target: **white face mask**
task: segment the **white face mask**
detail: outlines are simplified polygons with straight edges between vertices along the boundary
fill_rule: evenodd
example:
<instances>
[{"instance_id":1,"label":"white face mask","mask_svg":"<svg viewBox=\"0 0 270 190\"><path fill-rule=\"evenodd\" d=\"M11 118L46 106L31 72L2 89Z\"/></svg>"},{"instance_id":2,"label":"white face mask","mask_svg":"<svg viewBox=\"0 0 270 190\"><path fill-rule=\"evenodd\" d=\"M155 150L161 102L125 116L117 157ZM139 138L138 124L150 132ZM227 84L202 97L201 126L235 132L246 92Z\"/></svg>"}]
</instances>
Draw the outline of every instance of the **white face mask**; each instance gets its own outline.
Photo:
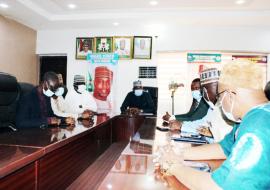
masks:
<instances>
[{"instance_id":1,"label":"white face mask","mask_svg":"<svg viewBox=\"0 0 270 190\"><path fill-rule=\"evenodd\" d=\"M210 107L211 109L215 109L215 104L214 106L213 102L210 101L207 90L204 86L203 88L203 92L205 96L203 96L204 99ZM206 95L207 99L205 97Z\"/></svg>"},{"instance_id":2,"label":"white face mask","mask_svg":"<svg viewBox=\"0 0 270 190\"><path fill-rule=\"evenodd\" d=\"M78 92L83 93L86 89L86 85L78 85Z\"/></svg>"},{"instance_id":3,"label":"white face mask","mask_svg":"<svg viewBox=\"0 0 270 190\"><path fill-rule=\"evenodd\" d=\"M135 91L134 89L134 94L137 96L141 96L143 94L143 90L141 89L136 89Z\"/></svg>"},{"instance_id":4,"label":"white face mask","mask_svg":"<svg viewBox=\"0 0 270 190\"><path fill-rule=\"evenodd\" d=\"M201 102L200 101L202 97L201 92L200 94L200 90L193 90L192 92L192 96L197 102Z\"/></svg>"},{"instance_id":5,"label":"white face mask","mask_svg":"<svg viewBox=\"0 0 270 190\"><path fill-rule=\"evenodd\" d=\"M46 92L43 88L43 94L48 97L52 97L54 94L54 92L53 92L49 89L46 90Z\"/></svg>"},{"instance_id":6,"label":"white face mask","mask_svg":"<svg viewBox=\"0 0 270 190\"><path fill-rule=\"evenodd\" d=\"M225 111L225 110L222 105L223 101L225 97L229 92L226 91L221 101L220 102L221 109L223 113L227 119L236 123L240 123L241 121L241 119L237 119L239 120L235 119L235 118L232 113L233 111L234 104L234 100L233 99L231 107L230 112Z\"/></svg>"},{"instance_id":7,"label":"white face mask","mask_svg":"<svg viewBox=\"0 0 270 190\"><path fill-rule=\"evenodd\" d=\"M64 88L63 87L59 87L55 93L53 93L57 96L62 96L64 93Z\"/></svg>"}]
</instances>

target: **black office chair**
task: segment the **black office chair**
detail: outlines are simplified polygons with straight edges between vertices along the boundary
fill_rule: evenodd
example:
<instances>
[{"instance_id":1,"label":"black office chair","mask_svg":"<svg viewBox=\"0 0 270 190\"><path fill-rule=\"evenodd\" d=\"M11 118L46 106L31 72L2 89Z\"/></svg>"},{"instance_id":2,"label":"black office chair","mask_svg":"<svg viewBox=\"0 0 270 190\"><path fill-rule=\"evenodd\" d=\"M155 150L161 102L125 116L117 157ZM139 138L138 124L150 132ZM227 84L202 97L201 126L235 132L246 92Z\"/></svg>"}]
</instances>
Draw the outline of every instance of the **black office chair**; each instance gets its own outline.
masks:
<instances>
[{"instance_id":1,"label":"black office chair","mask_svg":"<svg viewBox=\"0 0 270 190\"><path fill-rule=\"evenodd\" d=\"M16 111L17 103L20 96L20 88L16 78L15 77L11 75L6 73L0 72L0 128L7 127L13 130L14 131L16 131L15 125Z\"/></svg>"},{"instance_id":2,"label":"black office chair","mask_svg":"<svg viewBox=\"0 0 270 190\"><path fill-rule=\"evenodd\" d=\"M19 82L20 90L20 99L25 96L29 94L33 89L34 88L36 87L32 84L24 82Z\"/></svg>"},{"instance_id":3,"label":"black office chair","mask_svg":"<svg viewBox=\"0 0 270 190\"><path fill-rule=\"evenodd\" d=\"M150 95L154 103L155 107L155 111L154 115L155 114L157 113L158 99L158 88L156 87L152 87L144 86L143 89L144 87L144 91L148 92Z\"/></svg>"}]
</instances>

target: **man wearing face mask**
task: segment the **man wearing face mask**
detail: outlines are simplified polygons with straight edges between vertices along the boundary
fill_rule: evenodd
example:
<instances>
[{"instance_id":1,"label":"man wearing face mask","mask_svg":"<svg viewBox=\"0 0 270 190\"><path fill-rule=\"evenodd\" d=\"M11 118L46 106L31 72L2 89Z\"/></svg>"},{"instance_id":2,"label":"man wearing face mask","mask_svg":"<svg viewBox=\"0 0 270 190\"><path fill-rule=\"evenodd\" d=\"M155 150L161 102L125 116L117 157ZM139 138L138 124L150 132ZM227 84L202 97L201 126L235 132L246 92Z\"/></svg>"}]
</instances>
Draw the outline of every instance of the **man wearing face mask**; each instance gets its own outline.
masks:
<instances>
[{"instance_id":1,"label":"man wearing face mask","mask_svg":"<svg viewBox=\"0 0 270 190\"><path fill-rule=\"evenodd\" d=\"M59 83L59 80L57 74L53 72L46 72L43 77L43 81L40 85L35 88L27 95L20 101L16 115L16 124L19 128L22 127L38 127L50 125L58 125L61 123L74 124L74 121L70 118L57 117L52 111L50 99L53 97L62 96L64 90Z\"/></svg>"},{"instance_id":2,"label":"man wearing face mask","mask_svg":"<svg viewBox=\"0 0 270 190\"><path fill-rule=\"evenodd\" d=\"M270 116L270 105L266 97L262 88L263 78L262 72L260 66L251 62L245 61L235 61L224 66L219 80L218 93L221 109L226 117L236 123L231 131L221 142L213 144L190 148L185 150L183 156L185 160L191 160L227 159L221 166L212 173L208 173L194 170L194 169L175 164L171 167L170 172L176 176L183 184L194 189L212 189L210 190L221 189L254 190L255 189L268 190L270 186L270 171L268 167L270 160L270 124L269 120Z\"/></svg>"},{"instance_id":3,"label":"man wearing face mask","mask_svg":"<svg viewBox=\"0 0 270 190\"><path fill-rule=\"evenodd\" d=\"M181 130L181 132L198 133L197 130L202 126L207 126L211 121L213 113L213 111L215 108L214 104L216 103L217 87L218 83L219 75L220 72L215 68L204 69L200 74L200 78L203 97L202 95L203 100L202 101L206 102L208 105L208 109L206 115L201 119L196 120L192 121L183 121L185 122L177 121L171 121L170 124L172 130Z\"/></svg>"},{"instance_id":4,"label":"man wearing face mask","mask_svg":"<svg viewBox=\"0 0 270 190\"><path fill-rule=\"evenodd\" d=\"M125 113L125 112L127 109L136 108L140 110L140 112L145 113L155 113L155 107L152 99L149 93L143 91L143 87L141 81L138 80L133 82L133 91L129 92L126 97L120 109L121 109L121 113Z\"/></svg>"},{"instance_id":5,"label":"man wearing face mask","mask_svg":"<svg viewBox=\"0 0 270 190\"><path fill-rule=\"evenodd\" d=\"M207 113L208 108L209 110L209 106L202 98L201 91L201 87L200 80L201 79L197 78L193 80L191 84L191 88L193 100L190 110L186 113L185 114L181 114L175 115L172 117L167 113L161 118L166 121L172 120L179 121L192 121L197 120L203 118Z\"/></svg>"},{"instance_id":6,"label":"man wearing face mask","mask_svg":"<svg viewBox=\"0 0 270 190\"><path fill-rule=\"evenodd\" d=\"M92 94L89 93L86 89L86 81L84 76L80 75L75 75L74 78L73 89L69 90L66 96L65 101L65 105L64 112L69 113L77 115L76 118L80 117L85 119L89 118L94 114L92 113L97 111L97 105L94 99Z\"/></svg>"}]
</instances>

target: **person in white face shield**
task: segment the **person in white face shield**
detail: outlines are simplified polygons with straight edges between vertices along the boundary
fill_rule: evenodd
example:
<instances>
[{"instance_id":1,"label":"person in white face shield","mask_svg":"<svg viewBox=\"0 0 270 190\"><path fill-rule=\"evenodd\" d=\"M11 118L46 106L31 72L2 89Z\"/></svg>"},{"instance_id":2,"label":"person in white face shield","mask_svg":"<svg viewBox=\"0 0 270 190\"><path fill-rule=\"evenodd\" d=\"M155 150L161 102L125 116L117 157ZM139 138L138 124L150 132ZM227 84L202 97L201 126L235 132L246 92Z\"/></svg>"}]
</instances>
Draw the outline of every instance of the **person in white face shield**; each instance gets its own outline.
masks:
<instances>
[{"instance_id":1,"label":"person in white face shield","mask_svg":"<svg viewBox=\"0 0 270 190\"><path fill-rule=\"evenodd\" d=\"M86 81L84 76L80 75L75 75L74 78L73 89L68 90L68 92L65 98L64 103L64 112L67 113L72 114L78 118L78 117L86 119L92 117L93 113L97 111L97 106L92 94L86 90Z\"/></svg>"},{"instance_id":2,"label":"person in white face shield","mask_svg":"<svg viewBox=\"0 0 270 190\"><path fill-rule=\"evenodd\" d=\"M129 92L126 97L120 109L121 109L121 113L126 113L124 112L128 109L135 108L140 110L140 112L145 113L155 113L155 107L152 99L149 93L144 91L143 88L141 81L138 80L133 82L133 91Z\"/></svg>"}]
</instances>

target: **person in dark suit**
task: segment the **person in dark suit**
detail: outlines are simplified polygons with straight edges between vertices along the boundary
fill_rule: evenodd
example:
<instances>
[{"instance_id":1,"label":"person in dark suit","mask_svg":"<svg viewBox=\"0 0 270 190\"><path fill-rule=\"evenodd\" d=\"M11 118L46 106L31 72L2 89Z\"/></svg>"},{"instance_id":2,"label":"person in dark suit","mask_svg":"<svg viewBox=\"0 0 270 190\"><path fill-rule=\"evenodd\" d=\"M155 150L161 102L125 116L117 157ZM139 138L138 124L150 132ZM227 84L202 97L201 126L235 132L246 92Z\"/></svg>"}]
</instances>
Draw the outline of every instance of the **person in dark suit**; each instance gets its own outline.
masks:
<instances>
[{"instance_id":1,"label":"person in dark suit","mask_svg":"<svg viewBox=\"0 0 270 190\"><path fill-rule=\"evenodd\" d=\"M199 123L200 124L204 123L207 121L211 122L212 113L215 108L215 104L217 100L216 98L218 86L218 81L220 73L216 68L210 68L202 71L200 74L201 89L203 96L198 106L189 117L176 118L176 120L170 121L170 126L172 130L182 130L183 126L186 129L183 131L189 131L188 128L196 129ZM193 130L192 130L190 131L197 132Z\"/></svg>"},{"instance_id":2,"label":"person in dark suit","mask_svg":"<svg viewBox=\"0 0 270 190\"><path fill-rule=\"evenodd\" d=\"M43 126L44 127L48 125L58 125L61 123L74 124L74 118L64 118L55 116L51 107L51 103L50 98L57 98L57 96L61 96L64 92L64 88L60 85L58 77L56 73L52 72L48 72L43 75L43 80L40 85L33 89L30 93L23 97L19 103L18 109L16 115L16 125L18 128L29 127L39 127Z\"/></svg>"},{"instance_id":3,"label":"person in dark suit","mask_svg":"<svg viewBox=\"0 0 270 190\"><path fill-rule=\"evenodd\" d=\"M120 109L121 109L121 113L125 113L127 109L136 109L140 111L142 113L155 113L155 107L152 99L149 93L144 91L143 92L143 87L141 81L138 80L133 82L133 91L129 92L126 97Z\"/></svg>"},{"instance_id":4,"label":"person in dark suit","mask_svg":"<svg viewBox=\"0 0 270 190\"><path fill-rule=\"evenodd\" d=\"M191 84L191 88L193 100L192 104L189 111L187 113L183 114L179 114L175 115L175 119L181 121L192 121L197 120L203 118L207 113L208 108L209 110L209 106L207 103L203 98L202 100L201 89L200 78L197 78L193 80ZM163 119L167 121L170 119L170 116L167 112L166 115L163 116Z\"/></svg>"}]
</instances>

